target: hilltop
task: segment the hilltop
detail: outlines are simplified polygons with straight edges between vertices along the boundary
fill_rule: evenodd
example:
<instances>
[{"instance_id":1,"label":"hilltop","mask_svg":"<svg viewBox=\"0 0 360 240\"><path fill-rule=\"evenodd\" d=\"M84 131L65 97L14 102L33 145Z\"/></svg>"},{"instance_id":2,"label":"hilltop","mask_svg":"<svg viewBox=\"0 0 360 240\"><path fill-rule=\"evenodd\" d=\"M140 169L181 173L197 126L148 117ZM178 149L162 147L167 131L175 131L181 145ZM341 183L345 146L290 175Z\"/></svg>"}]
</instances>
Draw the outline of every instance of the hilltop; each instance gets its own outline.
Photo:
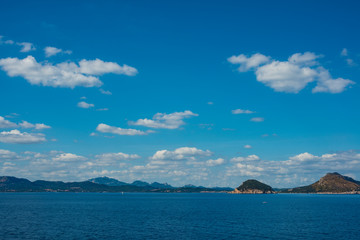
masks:
<instances>
[{"instance_id":1,"label":"hilltop","mask_svg":"<svg viewBox=\"0 0 360 240\"><path fill-rule=\"evenodd\" d=\"M286 189L279 192L283 193L360 193L360 182L355 180L350 177L344 176L336 172L332 173L328 173L318 181L310 185L306 186L293 188L291 189Z\"/></svg>"},{"instance_id":2,"label":"hilltop","mask_svg":"<svg viewBox=\"0 0 360 240\"><path fill-rule=\"evenodd\" d=\"M274 191L271 186L265 184L254 179L250 179L242 183L240 186L230 193L241 194L269 194L274 193Z\"/></svg>"}]
</instances>

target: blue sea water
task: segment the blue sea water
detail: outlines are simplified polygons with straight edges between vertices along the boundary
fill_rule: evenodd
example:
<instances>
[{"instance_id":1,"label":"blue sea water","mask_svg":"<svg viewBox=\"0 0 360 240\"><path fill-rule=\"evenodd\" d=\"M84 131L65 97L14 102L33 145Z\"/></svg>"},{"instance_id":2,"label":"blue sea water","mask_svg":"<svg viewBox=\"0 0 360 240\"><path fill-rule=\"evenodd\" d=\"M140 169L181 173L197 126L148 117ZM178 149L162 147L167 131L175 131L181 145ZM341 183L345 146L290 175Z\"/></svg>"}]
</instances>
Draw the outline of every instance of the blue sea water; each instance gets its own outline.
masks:
<instances>
[{"instance_id":1,"label":"blue sea water","mask_svg":"<svg viewBox=\"0 0 360 240\"><path fill-rule=\"evenodd\" d=\"M338 239L360 239L360 195L321 195L299 194L254 195L242 195L206 193L198 194L138 193L66 193L0 193L0 239Z\"/></svg>"}]
</instances>

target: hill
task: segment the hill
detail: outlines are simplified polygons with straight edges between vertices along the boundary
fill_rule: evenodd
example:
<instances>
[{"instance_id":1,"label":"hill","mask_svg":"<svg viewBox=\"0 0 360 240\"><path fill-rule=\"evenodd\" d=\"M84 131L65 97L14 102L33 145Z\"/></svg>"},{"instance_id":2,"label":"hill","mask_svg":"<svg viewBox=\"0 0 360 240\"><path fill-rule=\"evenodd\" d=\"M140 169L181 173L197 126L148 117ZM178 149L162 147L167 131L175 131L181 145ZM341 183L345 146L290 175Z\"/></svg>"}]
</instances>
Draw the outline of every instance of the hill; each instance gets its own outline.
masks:
<instances>
[{"instance_id":1,"label":"hill","mask_svg":"<svg viewBox=\"0 0 360 240\"><path fill-rule=\"evenodd\" d=\"M306 186L289 189L282 190L281 193L360 193L360 182L346 176L344 176L336 172L332 173L328 173L318 181L310 185Z\"/></svg>"},{"instance_id":2,"label":"hill","mask_svg":"<svg viewBox=\"0 0 360 240\"><path fill-rule=\"evenodd\" d=\"M251 179L242 183L240 186L230 193L241 194L269 194L274 193L274 191L271 186L265 184L253 179Z\"/></svg>"},{"instance_id":3,"label":"hill","mask_svg":"<svg viewBox=\"0 0 360 240\"><path fill-rule=\"evenodd\" d=\"M175 192L186 192L190 193L203 192L223 192L228 191L228 188L223 188L215 187L217 188L194 187L181 187L177 188L165 183L163 184L156 182L151 184L140 181L135 181L134 183L130 184L118 181L118 180L105 177L93 179L81 182L71 182L36 180L32 182L26 179L7 176L0 176L0 192Z\"/></svg>"}]
</instances>

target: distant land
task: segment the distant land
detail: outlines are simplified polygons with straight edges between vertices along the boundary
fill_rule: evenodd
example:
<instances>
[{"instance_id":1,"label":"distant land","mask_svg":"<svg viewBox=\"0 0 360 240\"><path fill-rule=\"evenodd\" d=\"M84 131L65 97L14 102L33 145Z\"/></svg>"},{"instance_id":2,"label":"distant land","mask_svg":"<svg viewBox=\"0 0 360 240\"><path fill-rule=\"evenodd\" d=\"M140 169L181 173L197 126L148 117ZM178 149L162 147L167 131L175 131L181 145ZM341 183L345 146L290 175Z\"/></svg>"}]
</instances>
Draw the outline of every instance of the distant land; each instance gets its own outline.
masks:
<instances>
[{"instance_id":1,"label":"distant land","mask_svg":"<svg viewBox=\"0 0 360 240\"><path fill-rule=\"evenodd\" d=\"M165 183L164 184L156 182L150 184L142 181L135 181L132 183L125 183L112 178L104 177L96 178L81 182L73 182L51 181L38 180L32 182L26 179L7 176L2 176L0 179L0 192L167 192L178 193L186 192L190 193L203 192L227 192L233 190L232 188L222 187L207 188L200 186L186 185L182 187L174 187Z\"/></svg>"},{"instance_id":2,"label":"distant land","mask_svg":"<svg viewBox=\"0 0 360 240\"><path fill-rule=\"evenodd\" d=\"M272 187L256 180L255 179L251 179L244 182L237 188L233 191L229 192L231 193L238 194L270 194L274 193L274 191Z\"/></svg>"},{"instance_id":3,"label":"distant land","mask_svg":"<svg viewBox=\"0 0 360 240\"><path fill-rule=\"evenodd\" d=\"M344 176L336 172L332 173L328 173L318 181L312 184L307 186L285 189L278 191L281 193L329 193L356 194L360 194L360 182L355 180L350 177Z\"/></svg>"},{"instance_id":4,"label":"distant land","mask_svg":"<svg viewBox=\"0 0 360 240\"><path fill-rule=\"evenodd\" d=\"M330 194L360 194L360 182L336 172L332 173L328 173L318 181L310 185L300 187L274 190L271 186L254 179L250 179L244 182L235 189L228 187L217 187L209 188L201 186L187 185L180 187L174 187L166 183L160 183L156 182L150 183L138 180L131 183L122 182L116 179L105 177L94 178L86 181L78 182L47 181L43 180L30 181L26 179L9 176L0 176L0 192L114 192L143 192L176 193L191 193L214 192L218 192L240 194L261 194L284 193L307 193Z\"/></svg>"}]
</instances>

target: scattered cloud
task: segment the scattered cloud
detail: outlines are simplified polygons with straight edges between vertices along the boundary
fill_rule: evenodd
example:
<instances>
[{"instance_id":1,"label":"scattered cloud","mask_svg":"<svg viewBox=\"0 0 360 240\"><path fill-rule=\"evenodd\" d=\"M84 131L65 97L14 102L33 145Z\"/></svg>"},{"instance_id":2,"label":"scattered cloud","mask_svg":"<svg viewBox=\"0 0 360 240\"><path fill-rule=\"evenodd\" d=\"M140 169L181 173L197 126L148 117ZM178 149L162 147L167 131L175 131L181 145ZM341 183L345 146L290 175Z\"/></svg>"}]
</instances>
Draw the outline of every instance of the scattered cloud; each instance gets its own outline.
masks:
<instances>
[{"instance_id":1,"label":"scattered cloud","mask_svg":"<svg viewBox=\"0 0 360 240\"><path fill-rule=\"evenodd\" d=\"M101 109L97 109L97 111L108 111L110 109L106 108L99 108Z\"/></svg>"},{"instance_id":2,"label":"scattered cloud","mask_svg":"<svg viewBox=\"0 0 360 240\"><path fill-rule=\"evenodd\" d=\"M21 52L27 52L34 51L36 50L35 46L31 43L27 42L21 42L16 44L22 47L20 51Z\"/></svg>"},{"instance_id":3,"label":"scattered cloud","mask_svg":"<svg viewBox=\"0 0 360 240\"><path fill-rule=\"evenodd\" d=\"M6 131L0 132L0 142L5 143L24 144L38 143L46 141L44 134L39 133L35 133L19 132L21 131L14 129L16 130Z\"/></svg>"},{"instance_id":4,"label":"scattered cloud","mask_svg":"<svg viewBox=\"0 0 360 240\"><path fill-rule=\"evenodd\" d=\"M19 124L20 127L28 129L29 128L33 128L39 130L48 129L52 128L51 127L47 125L40 123L42 124L36 123L38 124L33 124L26 121L23 121L20 123Z\"/></svg>"},{"instance_id":5,"label":"scattered cloud","mask_svg":"<svg viewBox=\"0 0 360 240\"><path fill-rule=\"evenodd\" d=\"M51 128L51 127L42 123L33 124L23 120L21 123L17 124L5 119L4 117L0 116L0 128L15 128L19 127L27 129L32 128L37 129L35 130L40 130L47 129Z\"/></svg>"},{"instance_id":6,"label":"scattered cloud","mask_svg":"<svg viewBox=\"0 0 360 240\"><path fill-rule=\"evenodd\" d=\"M211 105L215 104L214 103L210 101L206 104Z\"/></svg>"},{"instance_id":7,"label":"scattered cloud","mask_svg":"<svg viewBox=\"0 0 360 240\"><path fill-rule=\"evenodd\" d=\"M60 53L67 54L72 54L72 51L68 50L65 50L65 51L61 49L54 47L49 46L44 48L45 56L48 57L54 56Z\"/></svg>"},{"instance_id":8,"label":"scattered cloud","mask_svg":"<svg viewBox=\"0 0 360 240\"><path fill-rule=\"evenodd\" d=\"M273 89L278 92L297 93L306 87L309 83L314 82L318 83L312 92L315 93L319 92L338 93L345 91L345 89L355 83L348 79L339 78L333 79L327 69L323 68L316 60L322 56L310 52L306 52L304 53L296 53L289 57L287 61L283 61L273 60L261 54L255 54L250 57L246 57L245 55L233 56L228 59L229 62L233 64L240 64L239 71L242 72L251 70L255 70L256 80Z\"/></svg>"},{"instance_id":9,"label":"scattered cloud","mask_svg":"<svg viewBox=\"0 0 360 240\"><path fill-rule=\"evenodd\" d=\"M82 161L87 159L85 157L70 153L62 153L52 158L53 161L62 162L67 162Z\"/></svg>"},{"instance_id":10,"label":"scattered cloud","mask_svg":"<svg viewBox=\"0 0 360 240\"><path fill-rule=\"evenodd\" d=\"M254 111L239 109L234 109L236 110L232 110L232 114L249 114L256 113Z\"/></svg>"},{"instance_id":11,"label":"scattered cloud","mask_svg":"<svg viewBox=\"0 0 360 240\"><path fill-rule=\"evenodd\" d=\"M140 119L135 122L130 121L129 124L130 125L143 126L151 128L162 129L177 129L186 123L182 120L188 118L195 116L199 116L196 114L188 110L187 110L183 112L175 112L170 114L162 113L158 113L153 116L152 119Z\"/></svg>"},{"instance_id":12,"label":"scattered cloud","mask_svg":"<svg viewBox=\"0 0 360 240\"><path fill-rule=\"evenodd\" d=\"M13 128L17 127L17 124L5 119L4 117L0 116L0 128Z\"/></svg>"},{"instance_id":13,"label":"scattered cloud","mask_svg":"<svg viewBox=\"0 0 360 240\"><path fill-rule=\"evenodd\" d=\"M253 117L255 118L251 118L250 121L255 122L263 122L264 120L264 118L260 117Z\"/></svg>"},{"instance_id":14,"label":"scattered cloud","mask_svg":"<svg viewBox=\"0 0 360 240\"><path fill-rule=\"evenodd\" d=\"M207 166L211 166L209 167L221 165L225 163L225 160L223 158L219 158L214 160L211 159L206 161Z\"/></svg>"},{"instance_id":15,"label":"scattered cloud","mask_svg":"<svg viewBox=\"0 0 360 240\"><path fill-rule=\"evenodd\" d=\"M243 72L245 72L251 69L254 69L260 66L261 65L266 63L270 61L270 57L268 57L259 53L256 53L249 57L243 54L241 54L237 56L233 56L229 58L228 59L229 62L233 64L240 64L240 66L238 69L238 71Z\"/></svg>"},{"instance_id":16,"label":"scattered cloud","mask_svg":"<svg viewBox=\"0 0 360 240\"><path fill-rule=\"evenodd\" d=\"M120 152L116 153L108 153L100 154L95 156L97 160L98 159L103 161L120 160L132 160L139 159L140 157L139 155L135 154L128 154Z\"/></svg>"},{"instance_id":17,"label":"scattered cloud","mask_svg":"<svg viewBox=\"0 0 360 240\"><path fill-rule=\"evenodd\" d=\"M244 145L244 148L247 149L251 149L253 147L250 145Z\"/></svg>"},{"instance_id":18,"label":"scattered cloud","mask_svg":"<svg viewBox=\"0 0 360 240\"><path fill-rule=\"evenodd\" d=\"M348 56L348 52L347 48L343 48L340 54L342 56Z\"/></svg>"},{"instance_id":19,"label":"scattered cloud","mask_svg":"<svg viewBox=\"0 0 360 240\"><path fill-rule=\"evenodd\" d=\"M203 151L205 150L198 149L194 147L183 147L173 150L175 151L163 150L158 151L149 159L156 160L179 160L188 159L195 160L196 155L197 156L211 156L212 152L208 150Z\"/></svg>"},{"instance_id":20,"label":"scattered cloud","mask_svg":"<svg viewBox=\"0 0 360 240\"><path fill-rule=\"evenodd\" d=\"M145 132L140 130L132 129L126 129L118 127L110 126L106 124L102 123L97 126L96 130L103 133L108 133L120 135L127 135L131 136L138 135L146 135L150 133L152 133L152 131L147 131Z\"/></svg>"},{"instance_id":21,"label":"scattered cloud","mask_svg":"<svg viewBox=\"0 0 360 240\"><path fill-rule=\"evenodd\" d=\"M101 93L105 95L112 95L112 92L99 88L101 89L99 89L100 93Z\"/></svg>"},{"instance_id":22,"label":"scattered cloud","mask_svg":"<svg viewBox=\"0 0 360 240\"><path fill-rule=\"evenodd\" d=\"M77 106L80 108L85 108L86 109L94 107L94 104L88 103L84 102L86 101L80 101L82 102L78 102Z\"/></svg>"},{"instance_id":23,"label":"scattered cloud","mask_svg":"<svg viewBox=\"0 0 360 240\"><path fill-rule=\"evenodd\" d=\"M256 155L249 155L246 157L236 157L231 159L231 162L240 162L249 161L253 161L260 160L260 157Z\"/></svg>"},{"instance_id":24,"label":"scattered cloud","mask_svg":"<svg viewBox=\"0 0 360 240\"><path fill-rule=\"evenodd\" d=\"M99 80L98 76L108 73L121 74L131 76L136 75L138 71L134 68L126 65L121 66L113 62L105 62L99 59L93 60L82 60L77 64L73 62L65 62L54 65L48 62L38 63L34 57L30 55L23 59L15 58L4 58L0 59L0 67L11 77L19 76L25 78L31 85L39 85L55 87L61 87L74 88L78 86L87 87L100 87L103 83Z\"/></svg>"}]
</instances>

